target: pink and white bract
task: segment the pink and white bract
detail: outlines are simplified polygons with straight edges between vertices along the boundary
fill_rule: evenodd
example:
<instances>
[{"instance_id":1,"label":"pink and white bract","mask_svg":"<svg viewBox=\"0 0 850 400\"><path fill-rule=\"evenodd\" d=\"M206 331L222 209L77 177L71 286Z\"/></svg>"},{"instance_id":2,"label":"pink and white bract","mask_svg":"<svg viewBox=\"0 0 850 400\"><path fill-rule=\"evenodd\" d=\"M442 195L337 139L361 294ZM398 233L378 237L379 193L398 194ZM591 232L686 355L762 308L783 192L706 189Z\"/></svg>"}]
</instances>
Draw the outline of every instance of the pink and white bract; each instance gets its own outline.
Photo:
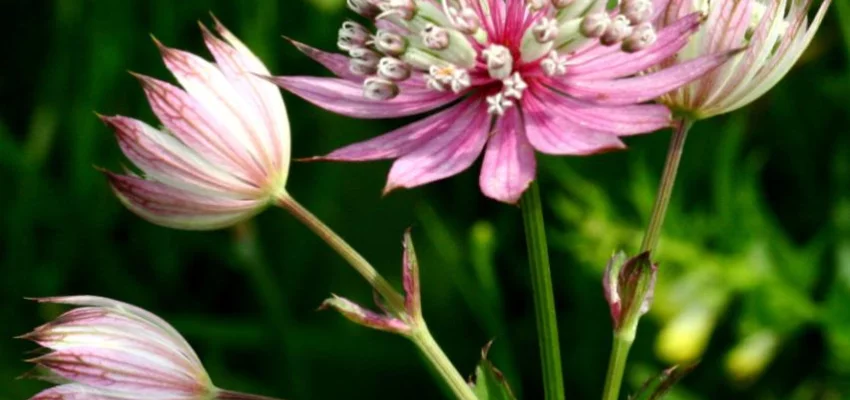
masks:
<instances>
[{"instance_id":1,"label":"pink and white bract","mask_svg":"<svg viewBox=\"0 0 850 400\"><path fill-rule=\"evenodd\" d=\"M50 350L48 354L32 359L43 379L61 384L36 395L31 400L84 399L88 400L127 399L198 400L215 398L217 392L198 357L186 340L169 324L152 313L128 304L105 298L90 296L74 296L38 299L39 302L65 304L80 306L23 336Z\"/></svg>"},{"instance_id":2,"label":"pink and white bract","mask_svg":"<svg viewBox=\"0 0 850 400\"><path fill-rule=\"evenodd\" d=\"M153 78L137 74L154 112L164 126L160 131L141 121L121 116L101 117L105 123L113 128L124 154L143 172L143 176L106 173L115 193L128 208L153 223L174 228L199 230L225 227L255 215L276 196L284 194L290 159L290 135L287 113L278 88L256 75L267 76L269 72L260 60L229 31L216 21L219 38L202 26L205 42L216 60L215 65L193 54L166 47L157 42L167 66L184 89Z\"/></svg>"},{"instance_id":3,"label":"pink and white bract","mask_svg":"<svg viewBox=\"0 0 850 400\"><path fill-rule=\"evenodd\" d=\"M339 45L349 56L327 53L296 42L298 48L331 70L337 78L277 77L272 79L280 86L327 110L357 118L390 118L414 115L440 109L435 114L382 136L339 149L319 159L345 161L395 159L385 190L409 188L446 178L467 169L484 152L479 186L486 196L514 204L535 177L535 151L558 155L586 155L625 147L620 137L653 131L670 125L671 115L665 106L644 104L712 70L728 58L728 54L715 54L644 75L638 75L678 52L702 21L698 13L688 15L656 33L652 23L665 8L669 0L624 0L613 10L605 9L609 0L348 0L349 8L375 22L376 33L353 21L345 22L339 32Z\"/></svg>"},{"instance_id":4,"label":"pink and white bract","mask_svg":"<svg viewBox=\"0 0 850 400\"><path fill-rule=\"evenodd\" d=\"M822 21L831 0L823 0L817 13L810 23L807 16L815 0L673 0L663 20L664 24L672 24L682 16L697 11L708 13L707 21L694 36L676 59L664 64L671 65L708 54L735 48L746 47L746 51L737 55L727 63L694 82L662 97L661 101L675 110L690 114L694 118L705 118L733 111L746 105L759 98L779 82L789 71L810 43Z\"/></svg>"}]
</instances>

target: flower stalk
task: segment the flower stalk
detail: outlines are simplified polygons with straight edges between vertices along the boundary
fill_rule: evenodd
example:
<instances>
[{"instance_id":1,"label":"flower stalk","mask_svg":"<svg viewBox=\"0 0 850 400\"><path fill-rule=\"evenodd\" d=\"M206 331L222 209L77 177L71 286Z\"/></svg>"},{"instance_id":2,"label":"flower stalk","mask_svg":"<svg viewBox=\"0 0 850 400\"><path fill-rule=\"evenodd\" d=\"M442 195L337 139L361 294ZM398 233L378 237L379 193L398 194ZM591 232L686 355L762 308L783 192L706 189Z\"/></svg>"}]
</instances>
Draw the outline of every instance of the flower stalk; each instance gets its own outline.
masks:
<instances>
[{"instance_id":1,"label":"flower stalk","mask_svg":"<svg viewBox=\"0 0 850 400\"><path fill-rule=\"evenodd\" d=\"M522 212L528 249L536 320L543 372L545 399L550 400L560 400L565 398L565 394L563 382L557 321L549 259L539 188L537 182L533 182L524 194L520 203Z\"/></svg>"},{"instance_id":2,"label":"flower stalk","mask_svg":"<svg viewBox=\"0 0 850 400\"><path fill-rule=\"evenodd\" d=\"M249 394L225 390L221 390L223 391L218 392L215 398L217 400L280 400L275 398L257 395Z\"/></svg>"}]
</instances>

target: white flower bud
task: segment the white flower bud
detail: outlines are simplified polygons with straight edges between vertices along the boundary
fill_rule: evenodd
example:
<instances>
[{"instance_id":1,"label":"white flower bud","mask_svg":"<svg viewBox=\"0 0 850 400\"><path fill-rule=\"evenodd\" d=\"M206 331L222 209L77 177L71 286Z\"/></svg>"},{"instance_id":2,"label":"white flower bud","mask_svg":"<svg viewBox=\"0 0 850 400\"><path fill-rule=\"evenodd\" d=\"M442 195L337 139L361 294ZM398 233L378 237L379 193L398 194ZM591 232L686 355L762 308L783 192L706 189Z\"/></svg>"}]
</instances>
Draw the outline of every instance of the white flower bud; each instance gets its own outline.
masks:
<instances>
[{"instance_id":1,"label":"white flower bud","mask_svg":"<svg viewBox=\"0 0 850 400\"><path fill-rule=\"evenodd\" d=\"M630 26L630 22L626 16L622 15L617 15L611 22L611 23L600 38L600 42L604 45L608 46L616 44L622 41L632 33L633 28Z\"/></svg>"},{"instance_id":2,"label":"white flower bud","mask_svg":"<svg viewBox=\"0 0 850 400\"><path fill-rule=\"evenodd\" d=\"M457 30L463 33L470 35L476 33L480 27L480 20L477 13L472 9L468 7L464 7L459 10L453 7L449 7L449 16Z\"/></svg>"},{"instance_id":3,"label":"white flower bud","mask_svg":"<svg viewBox=\"0 0 850 400\"><path fill-rule=\"evenodd\" d=\"M411 67L406 63L398 59L390 57L384 57L379 61L378 68L378 75L383 78L393 81L403 81L407 79L411 76Z\"/></svg>"},{"instance_id":4,"label":"white flower bud","mask_svg":"<svg viewBox=\"0 0 850 400\"><path fill-rule=\"evenodd\" d=\"M402 36L385 30L379 30L376 35L374 43L375 47L380 51L388 55L395 56L401 55L407 49L407 42Z\"/></svg>"},{"instance_id":5,"label":"white flower bud","mask_svg":"<svg viewBox=\"0 0 850 400\"><path fill-rule=\"evenodd\" d=\"M622 49L627 52L636 52L645 49L654 44L657 39L657 35L651 23L645 22L636 27L631 34L622 42Z\"/></svg>"},{"instance_id":6,"label":"white flower bud","mask_svg":"<svg viewBox=\"0 0 850 400\"><path fill-rule=\"evenodd\" d=\"M620 8L622 15L625 15L634 26L650 20L654 11L652 0L624 0Z\"/></svg>"},{"instance_id":7,"label":"white flower bud","mask_svg":"<svg viewBox=\"0 0 850 400\"><path fill-rule=\"evenodd\" d=\"M384 78L378 77L370 77L365 80L363 84L364 97L371 100L389 100L399 95L399 87L393 82Z\"/></svg>"},{"instance_id":8,"label":"white flower bud","mask_svg":"<svg viewBox=\"0 0 850 400\"><path fill-rule=\"evenodd\" d=\"M584 36L590 38L596 38L601 37L612 23L610 16L605 12L600 12L588 15L582 20L580 27L580 33Z\"/></svg>"},{"instance_id":9,"label":"white flower bud","mask_svg":"<svg viewBox=\"0 0 850 400\"><path fill-rule=\"evenodd\" d=\"M349 54L352 60L356 60L360 61L365 65L369 65L376 68L380 59L380 55L376 52L366 48L362 47L356 47L349 50Z\"/></svg>"},{"instance_id":10,"label":"white flower bud","mask_svg":"<svg viewBox=\"0 0 850 400\"><path fill-rule=\"evenodd\" d=\"M370 38L370 33L364 26L352 21L348 21L343 24L338 33L338 40L337 45L341 50L348 51L355 47L363 47Z\"/></svg>"},{"instance_id":11,"label":"white flower bud","mask_svg":"<svg viewBox=\"0 0 850 400\"><path fill-rule=\"evenodd\" d=\"M377 18L380 18L392 15L396 15L405 20L411 20L416 15L417 7L414 0L381 0L378 7L383 11Z\"/></svg>"},{"instance_id":12,"label":"white flower bud","mask_svg":"<svg viewBox=\"0 0 850 400\"><path fill-rule=\"evenodd\" d=\"M424 43L428 48L436 50L443 50L449 47L450 41L448 32L443 28L429 22L421 32L421 36Z\"/></svg>"}]
</instances>

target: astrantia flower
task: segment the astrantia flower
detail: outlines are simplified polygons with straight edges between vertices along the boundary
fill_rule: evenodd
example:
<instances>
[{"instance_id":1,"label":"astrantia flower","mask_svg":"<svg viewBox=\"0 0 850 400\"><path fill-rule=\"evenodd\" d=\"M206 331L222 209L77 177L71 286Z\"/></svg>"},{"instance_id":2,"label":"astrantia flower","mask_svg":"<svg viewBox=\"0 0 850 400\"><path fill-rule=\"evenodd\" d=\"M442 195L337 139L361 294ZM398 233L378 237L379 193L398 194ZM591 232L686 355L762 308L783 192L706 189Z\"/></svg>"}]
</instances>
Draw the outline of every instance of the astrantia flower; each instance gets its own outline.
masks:
<instances>
[{"instance_id":1,"label":"astrantia flower","mask_svg":"<svg viewBox=\"0 0 850 400\"><path fill-rule=\"evenodd\" d=\"M164 400L261 399L269 400L273 399L222 390L214 386L198 357L186 340L167 322L153 314L138 307L110 299L92 296L73 296L37 299L41 302L81 306L21 337L50 349L48 353L30 360L37 365L36 376L59 385L36 394L31 400Z\"/></svg>"},{"instance_id":2,"label":"astrantia flower","mask_svg":"<svg viewBox=\"0 0 850 400\"><path fill-rule=\"evenodd\" d=\"M746 47L746 51L736 56L724 65L690 84L666 95L660 100L675 110L688 114L691 118L702 119L736 110L756 100L778 83L789 71L810 43L823 19L831 0L823 0L817 13L809 23L808 14L815 0L673 0L663 18L663 24L671 24L682 16L697 11L707 13L707 20L675 60L668 61L664 65L672 65L705 55L735 48Z\"/></svg>"},{"instance_id":3,"label":"astrantia flower","mask_svg":"<svg viewBox=\"0 0 850 400\"><path fill-rule=\"evenodd\" d=\"M376 33L353 21L345 22L339 32L339 46L349 57L327 53L296 43L301 50L330 69L339 78L275 77L276 84L330 111L358 118L388 118L414 115L445 107L436 114L382 136L334 151L322 159L344 161L395 159L385 190L413 187L454 175L469 167L485 151L479 186L485 195L509 203L516 202L535 176L535 151L559 155L585 155L624 147L620 137L653 131L669 125L671 116L664 106L643 104L711 70L727 58L726 53L701 58L653 73L635 76L679 51L702 19L696 12L657 32L652 24L669 0L624 0L613 10L605 9L610 0L348 0L349 8L374 21Z\"/></svg>"},{"instance_id":4,"label":"astrantia flower","mask_svg":"<svg viewBox=\"0 0 850 400\"><path fill-rule=\"evenodd\" d=\"M215 65L195 55L158 44L166 65L184 89L150 77L138 75L153 110L163 125L159 130L141 121L121 116L102 117L104 122L115 129L118 141L124 153L142 172L142 176L107 174L114 191L127 207L149 221L165 226L183 229L213 229L227 226L256 214L276 197L284 194L290 159L290 135L287 114L278 87L255 75L268 75L269 71L257 57L229 31L216 21L217 30L223 40L202 26L205 42L215 58Z\"/></svg>"}]
</instances>

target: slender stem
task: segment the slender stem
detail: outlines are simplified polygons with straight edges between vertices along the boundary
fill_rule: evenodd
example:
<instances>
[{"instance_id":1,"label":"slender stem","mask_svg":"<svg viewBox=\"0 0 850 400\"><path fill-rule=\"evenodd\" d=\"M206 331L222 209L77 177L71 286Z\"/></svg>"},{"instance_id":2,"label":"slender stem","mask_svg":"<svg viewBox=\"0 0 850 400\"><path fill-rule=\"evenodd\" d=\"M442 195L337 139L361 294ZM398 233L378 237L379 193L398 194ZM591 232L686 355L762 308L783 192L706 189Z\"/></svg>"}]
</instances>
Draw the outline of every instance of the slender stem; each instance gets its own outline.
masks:
<instances>
[{"instance_id":1,"label":"slender stem","mask_svg":"<svg viewBox=\"0 0 850 400\"><path fill-rule=\"evenodd\" d=\"M612 350L606 377L606 382L602 399L605 400L618 400L628 354L634 338L623 335L615 334L613 338Z\"/></svg>"},{"instance_id":2,"label":"slender stem","mask_svg":"<svg viewBox=\"0 0 850 400\"><path fill-rule=\"evenodd\" d=\"M521 200L521 206L528 249L536 320L543 373L545 400L563 400L565 396L562 371L558 330L547 243L538 183L533 182L524 194Z\"/></svg>"},{"instance_id":3,"label":"slender stem","mask_svg":"<svg viewBox=\"0 0 850 400\"><path fill-rule=\"evenodd\" d=\"M278 205L287 210L321 238L342 257L348 261L355 270L384 298L391 310L400 312L404 310L404 299L377 271L371 264L344 240L308 210L290 196L284 195L278 198Z\"/></svg>"},{"instance_id":4,"label":"slender stem","mask_svg":"<svg viewBox=\"0 0 850 400\"><path fill-rule=\"evenodd\" d=\"M653 251L657 245L673 189L688 133L693 124L692 120L686 119L682 119L676 123L669 147L665 165L656 200L651 216L650 221L641 246L640 252Z\"/></svg>"},{"instance_id":5,"label":"slender stem","mask_svg":"<svg viewBox=\"0 0 850 400\"><path fill-rule=\"evenodd\" d=\"M422 320L409 337L434 367L454 394L460 400L477 400L476 396L470 387L441 349L434 339L424 322Z\"/></svg>"},{"instance_id":6,"label":"slender stem","mask_svg":"<svg viewBox=\"0 0 850 400\"><path fill-rule=\"evenodd\" d=\"M220 390L216 395L215 399L218 400L280 400L280 399L269 397L257 395L243 393L232 391L224 390Z\"/></svg>"},{"instance_id":7,"label":"slender stem","mask_svg":"<svg viewBox=\"0 0 850 400\"><path fill-rule=\"evenodd\" d=\"M384 299L391 310L400 314L406 312L404 299L377 271L369 262L358 253L346 242L320 220L290 196L284 195L277 197L278 205L287 210L324 240L356 269ZM476 400L476 397L463 378L436 342L422 319L419 321L409 337L422 352L437 371L459 400ZM234 400L241 398L233 397Z\"/></svg>"}]
</instances>

